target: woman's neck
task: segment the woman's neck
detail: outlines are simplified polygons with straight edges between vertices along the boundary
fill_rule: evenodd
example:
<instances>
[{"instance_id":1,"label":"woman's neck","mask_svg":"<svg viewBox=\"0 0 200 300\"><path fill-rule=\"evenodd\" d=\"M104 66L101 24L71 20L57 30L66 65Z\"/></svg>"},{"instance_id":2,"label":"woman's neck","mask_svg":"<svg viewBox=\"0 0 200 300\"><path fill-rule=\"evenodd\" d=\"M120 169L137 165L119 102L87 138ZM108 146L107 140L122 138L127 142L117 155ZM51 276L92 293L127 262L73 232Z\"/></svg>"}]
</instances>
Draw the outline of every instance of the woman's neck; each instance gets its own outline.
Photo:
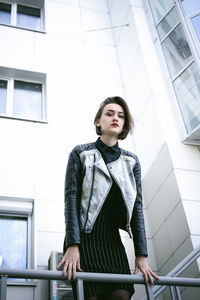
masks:
<instances>
[{"instance_id":1,"label":"woman's neck","mask_svg":"<svg viewBox=\"0 0 200 300\"><path fill-rule=\"evenodd\" d=\"M114 146L117 142L119 140L115 137L113 137L102 135L100 138L101 141L105 144L110 147Z\"/></svg>"}]
</instances>

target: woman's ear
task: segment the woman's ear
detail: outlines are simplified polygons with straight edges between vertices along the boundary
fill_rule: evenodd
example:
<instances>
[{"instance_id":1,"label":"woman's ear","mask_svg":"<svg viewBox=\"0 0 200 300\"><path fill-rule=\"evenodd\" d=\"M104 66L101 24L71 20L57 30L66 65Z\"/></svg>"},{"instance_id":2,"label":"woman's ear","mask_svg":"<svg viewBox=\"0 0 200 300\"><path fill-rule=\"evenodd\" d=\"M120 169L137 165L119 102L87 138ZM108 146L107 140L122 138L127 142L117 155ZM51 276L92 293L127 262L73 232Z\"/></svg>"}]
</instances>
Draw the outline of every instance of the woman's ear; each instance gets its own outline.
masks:
<instances>
[{"instance_id":1,"label":"woman's ear","mask_svg":"<svg viewBox=\"0 0 200 300\"><path fill-rule=\"evenodd\" d=\"M100 127L100 125L99 118L95 123L96 126L99 127Z\"/></svg>"}]
</instances>

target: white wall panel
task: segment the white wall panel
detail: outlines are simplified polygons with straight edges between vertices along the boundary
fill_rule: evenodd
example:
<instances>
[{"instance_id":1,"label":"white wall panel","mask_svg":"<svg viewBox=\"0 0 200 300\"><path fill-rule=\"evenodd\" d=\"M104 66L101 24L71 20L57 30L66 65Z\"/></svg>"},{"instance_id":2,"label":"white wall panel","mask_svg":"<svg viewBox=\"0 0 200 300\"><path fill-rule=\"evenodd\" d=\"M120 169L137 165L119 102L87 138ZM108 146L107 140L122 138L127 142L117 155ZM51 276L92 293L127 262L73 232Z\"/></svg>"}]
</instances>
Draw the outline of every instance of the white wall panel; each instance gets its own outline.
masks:
<instances>
[{"instance_id":1,"label":"white wall panel","mask_svg":"<svg viewBox=\"0 0 200 300\"><path fill-rule=\"evenodd\" d=\"M46 8L46 15L45 19L46 25L46 29L47 33L49 33L59 35L81 38L82 34L81 25L81 20L80 11L78 7L70 5L67 5L67 3L64 3L54 2L51 1L47 3Z\"/></svg>"},{"instance_id":2,"label":"white wall panel","mask_svg":"<svg viewBox=\"0 0 200 300\"><path fill-rule=\"evenodd\" d=\"M111 22L113 26L121 26L127 23L126 20L127 17L130 9L130 5L128 0L122 0L124 1L119 0L115 0L112 5L111 8ZM121 33L121 29L119 27L118 29L114 29L113 34L116 42Z\"/></svg>"},{"instance_id":3,"label":"white wall panel","mask_svg":"<svg viewBox=\"0 0 200 300\"><path fill-rule=\"evenodd\" d=\"M37 257L36 262L37 266L46 266L48 265L48 261L51 251L56 251L61 252L63 251L63 247L64 235L63 233L41 232L38 232L37 235Z\"/></svg>"},{"instance_id":4,"label":"white wall panel","mask_svg":"<svg viewBox=\"0 0 200 300\"><path fill-rule=\"evenodd\" d=\"M80 0L80 6L84 8L92 9L93 10L102 11L108 13L108 9L107 0L100 0L102 1L96 0Z\"/></svg>"},{"instance_id":5,"label":"white wall panel","mask_svg":"<svg viewBox=\"0 0 200 300\"><path fill-rule=\"evenodd\" d=\"M2 66L14 68L25 69L31 70L34 69L34 33L26 30L9 27L1 26L0 29L1 40L0 55L0 65Z\"/></svg>"},{"instance_id":6,"label":"white wall panel","mask_svg":"<svg viewBox=\"0 0 200 300\"><path fill-rule=\"evenodd\" d=\"M83 29L84 39L92 41L100 42L100 43L112 45L114 44L112 31L111 27L110 18L108 14L97 11L85 9L81 9L81 13L83 25Z\"/></svg>"},{"instance_id":7,"label":"white wall panel","mask_svg":"<svg viewBox=\"0 0 200 300\"><path fill-rule=\"evenodd\" d=\"M117 59L115 48L113 47L103 45L87 42L85 44L87 57L88 69L90 75L89 79L91 83L96 85L97 83L101 85L101 88L109 82L109 84L114 85L119 85L121 84L121 80Z\"/></svg>"},{"instance_id":8,"label":"white wall panel","mask_svg":"<svg viewBox=\"0 0 200 300\"><path fill-rule=\"evenodd\" d=\"M200 205L200 201L194 201L188 200L190 201L183 201L183 205L185 212L189 228L192 235L196 235L200 236L200 224L199 219Z\"/></svg>"},{"instance_id":9,"label":"white wall panel","mask_svg":"<svg viewBox=\"0 0 200 300\"><path fill-rule=\"evenodd\" d=\"M199 185L200 179L200 172L198 172L187 170L176 169L175 172L175 173L179 187L182 199L189 200L195 200L199 201L200 199L200 183Z\"/></svg>"},{"instance_id":10,"label":"white wall panel","mask_svg":"<svg viewBox=\"0 0 200 300\"><path fill-rule=\"evenodd\" d=\"M51 201L37 200L37 203L35 209L37 228L38 231L43 231L52 232L57 233L55 232L63 233L65 232L64 211L64 200L62 201Z\"/></svg>"},{"instance_id":11,"label":"white wall panel","mask_svg":"<svg viewBox=\"0 0 200 300\"><path fill-rule=\"evenodd\" d=\"M169 217L166 221L166 226L167 226L169 242L171 246L172 250L172 253L174 253L177 249L190 234L190 233L186 219L186 216L184 211L183 204L180 202L173 211Z\"/></svg>"}]
</instances>

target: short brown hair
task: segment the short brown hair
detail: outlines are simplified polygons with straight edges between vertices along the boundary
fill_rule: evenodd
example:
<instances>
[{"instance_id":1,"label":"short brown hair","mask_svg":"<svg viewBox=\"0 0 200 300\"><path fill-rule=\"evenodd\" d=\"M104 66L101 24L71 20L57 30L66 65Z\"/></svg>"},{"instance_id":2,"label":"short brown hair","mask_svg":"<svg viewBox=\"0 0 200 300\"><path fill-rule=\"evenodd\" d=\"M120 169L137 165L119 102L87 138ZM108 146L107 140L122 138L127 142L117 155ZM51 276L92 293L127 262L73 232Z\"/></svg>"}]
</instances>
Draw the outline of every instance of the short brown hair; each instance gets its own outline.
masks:
<instances>
[{"instance_id":1,"label":"short brown hair","mask_svg":"<svg viewBox=\"0 0 200 300\"><path fill-rule=\"evenodd\" d=\"M96 131L97 135L102 135L101 128L97 126L95 124L101 117L103 110L106 105L111 103L115 103L119 105L123 108L124 112L125 118L124 126L122 131L117 138L122 140L126 138L129 132L132 132L134 124L134 122L127 104L124 99L118 96L113 96L115 97L109 97L101 103L100 107L95 117L94 122L95 126L96 126Z\"/></svg>"}]
</instances>

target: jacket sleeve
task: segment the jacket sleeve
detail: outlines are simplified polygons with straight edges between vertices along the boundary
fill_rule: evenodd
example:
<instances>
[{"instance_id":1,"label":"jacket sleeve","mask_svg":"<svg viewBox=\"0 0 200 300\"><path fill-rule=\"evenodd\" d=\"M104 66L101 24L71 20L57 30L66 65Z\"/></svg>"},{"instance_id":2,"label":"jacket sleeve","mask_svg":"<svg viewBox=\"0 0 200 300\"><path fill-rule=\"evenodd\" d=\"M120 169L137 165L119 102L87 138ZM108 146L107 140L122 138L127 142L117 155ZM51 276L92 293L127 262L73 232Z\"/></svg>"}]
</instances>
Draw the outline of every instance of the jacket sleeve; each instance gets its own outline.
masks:
<instances>
[{"instance_id":1,"label":"jacket sleeve","mask_svg":"<svg viewBox=\"0 0 200 300\"><path fill-rule=\"evenodd\" d=\"M131 222L131 228L133 236L133 239L135 251L135 255L136 257L139 255L143 255L147 256L148 255L147 250L147 245L146 238L144 221L143 212L142 195L141 174L141 169L139 161L137 157L136 158L136 165L135 165L133 170L136 183L136 185L137 193L132 215Z\"/></svg>"},{"instance_id":2,"label":"jacket sleeve","mask_svg":"<svg viewBox=\"0 0 200 300\"><path fill-rule=\"evenodd\" d=\"M74 149L70 154L69 157L66 171L65 182L65 224L66 228L65 230L64 253L68 247L73 244L80 244L80 233L79 222L80 206L82 179L82 167L79 155Z\"/></svg>"}]
</instances>

